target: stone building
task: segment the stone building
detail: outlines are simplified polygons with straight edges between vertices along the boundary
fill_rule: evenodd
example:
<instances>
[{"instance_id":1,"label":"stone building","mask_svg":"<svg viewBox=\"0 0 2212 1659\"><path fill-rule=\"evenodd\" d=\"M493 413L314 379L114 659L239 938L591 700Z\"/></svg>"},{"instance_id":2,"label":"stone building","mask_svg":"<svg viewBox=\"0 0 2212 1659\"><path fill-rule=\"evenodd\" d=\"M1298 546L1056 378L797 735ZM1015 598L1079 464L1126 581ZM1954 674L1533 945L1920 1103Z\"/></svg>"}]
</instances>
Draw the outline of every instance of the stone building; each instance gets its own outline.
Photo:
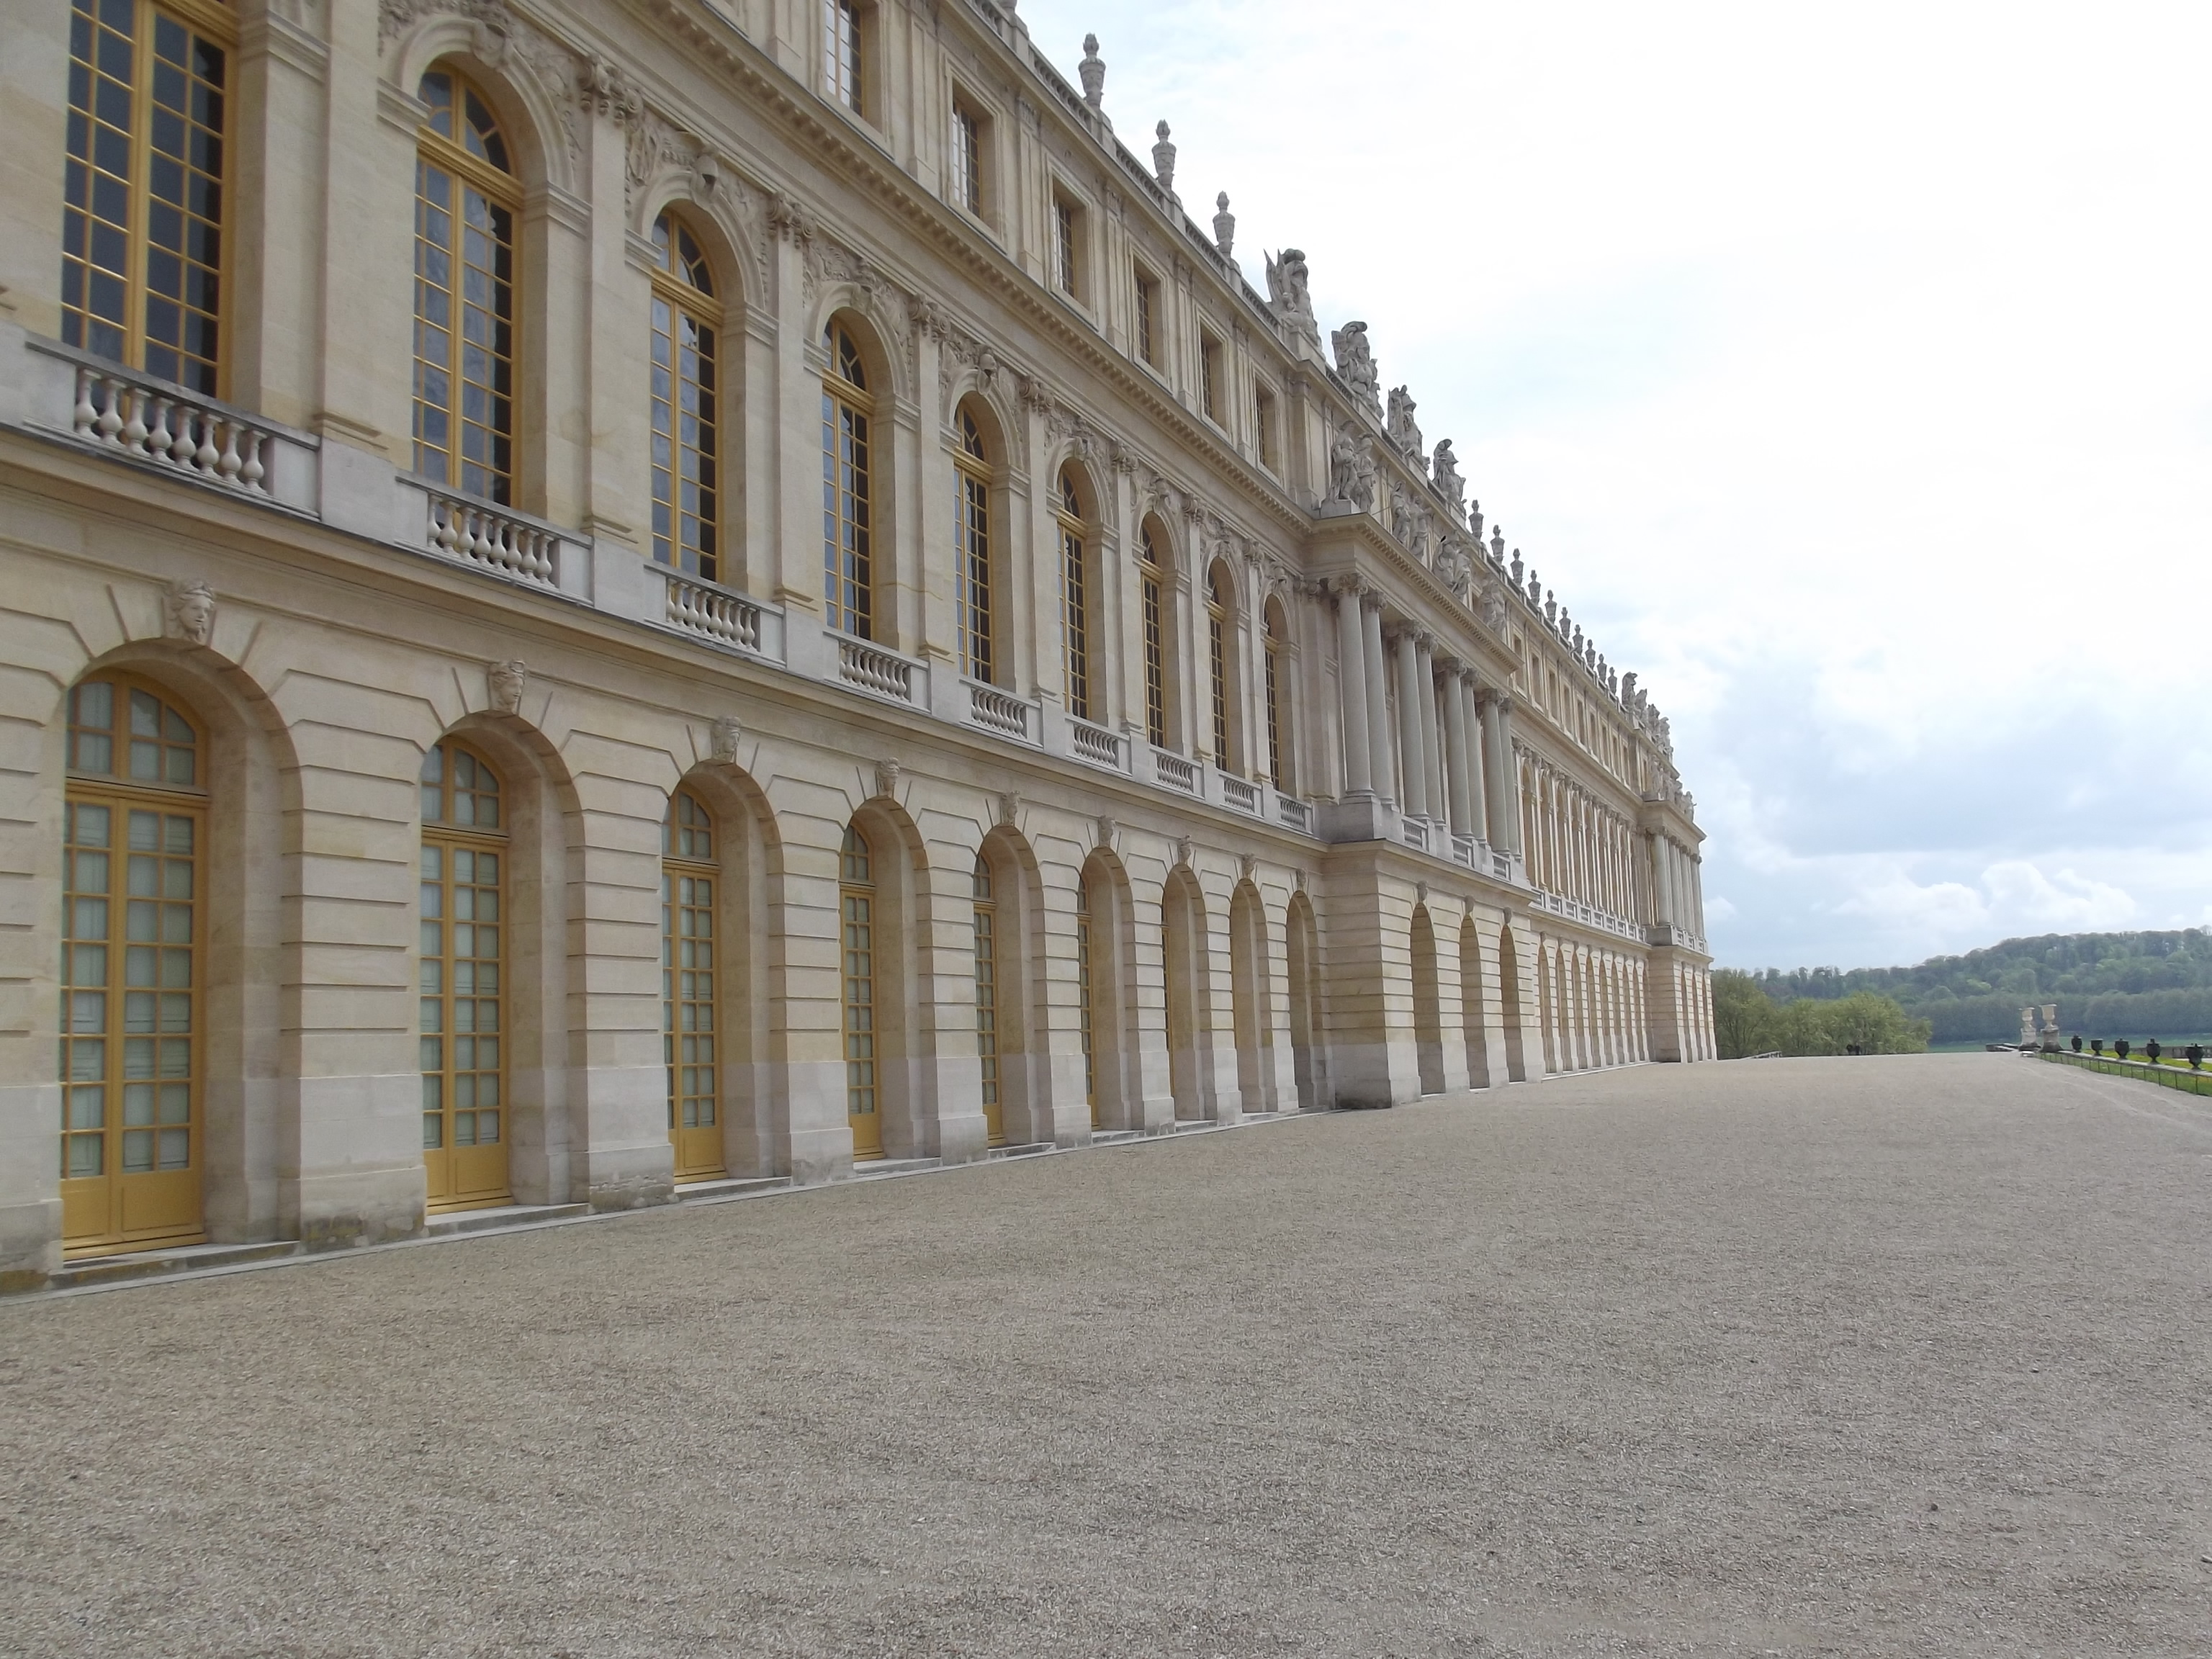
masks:
<instances>
[{"instance_id":1,"label":"stone building","mask_svg":"<svg viewBox=\"0 0 2212 1659\"><path fill-rule=\"evenodd\" d=\"M0 764L13 781L0 824L0 1283L40 1285L71 1257L277 1239L323 1247L405 1237L461 1206L652 1205L707 1181L849 1176L858 1160L938 1159L1531 1080L1560 1071L1712 1054L1695 825L1662 721L1468 504L1449 443L1426 453L1404 387L1385 410L1363 324L1321 339L1298 252L1269 256L1266 297L1240 276L1226 198L1203 228L1176 197L1167 128L1140 158L1108 122L1095 46L1072 86L1035 50L1010 0L58 0L8 17L0 286Z\"/></svg>"}]
</instances>

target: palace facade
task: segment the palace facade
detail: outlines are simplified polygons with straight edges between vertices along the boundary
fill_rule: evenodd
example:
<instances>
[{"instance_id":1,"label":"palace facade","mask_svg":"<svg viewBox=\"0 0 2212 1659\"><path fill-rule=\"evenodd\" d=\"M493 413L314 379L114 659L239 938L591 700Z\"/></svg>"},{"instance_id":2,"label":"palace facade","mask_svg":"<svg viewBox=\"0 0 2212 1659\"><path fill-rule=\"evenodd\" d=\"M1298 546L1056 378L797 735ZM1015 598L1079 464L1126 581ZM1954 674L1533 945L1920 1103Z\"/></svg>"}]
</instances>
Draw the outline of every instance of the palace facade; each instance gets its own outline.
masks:
<instances>
[{"instance_id":1,"label":"palace facade","mask_svg":"<svg viewBox=\"0 0 2212 1659\"><path fill-rule=\"evenodd\" d=\"M1225 198L1202 227L1179 199L1165 125L1141 155L1115 137L1093 46L1072 85L1037 52L1008 0L60 0L9 15L0 307L0 764L15 781L0 824L0 1285L42 1285L70 1259L285 1239L323 1248L403 1237L467 1206L652 1205L717 1181L838 1179L873 1160L943 1159L1539 1080L1552 1073L1713 1054L1693 809L1650 699L1602 659L1466 496L1448 443L1425 448L1404 387L1387 404L1362 324L1322 334L1297 251L1268 257L1266 296L1242 277Z\"/></svg>"}]
</instances>

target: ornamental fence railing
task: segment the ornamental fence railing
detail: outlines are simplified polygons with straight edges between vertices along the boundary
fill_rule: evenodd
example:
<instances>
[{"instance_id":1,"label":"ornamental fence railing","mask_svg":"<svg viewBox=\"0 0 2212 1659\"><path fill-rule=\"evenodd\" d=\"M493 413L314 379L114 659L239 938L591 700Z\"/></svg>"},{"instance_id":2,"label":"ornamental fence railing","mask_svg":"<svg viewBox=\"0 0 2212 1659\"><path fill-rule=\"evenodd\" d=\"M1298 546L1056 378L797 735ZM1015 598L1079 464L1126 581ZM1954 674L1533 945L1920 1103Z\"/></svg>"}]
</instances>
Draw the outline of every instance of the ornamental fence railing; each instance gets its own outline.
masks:
<instances>
[{"instance_id":1,"label":"ornamental fence railing","mask_svg":"<svg viewBox=\"0 0 2212 1659\"><path fill-rule=\"evenodd\" d=\"M2041 1056L2045 1060L2112 1075L2131 1077L2192 1094L2212 1096L2212 1070L2191 1069L2185 1063L2179 1066L2100 1056L2090 1054L2077 1054L2065 1050L2044 1050Z\"/></svg>"}]
</instances>

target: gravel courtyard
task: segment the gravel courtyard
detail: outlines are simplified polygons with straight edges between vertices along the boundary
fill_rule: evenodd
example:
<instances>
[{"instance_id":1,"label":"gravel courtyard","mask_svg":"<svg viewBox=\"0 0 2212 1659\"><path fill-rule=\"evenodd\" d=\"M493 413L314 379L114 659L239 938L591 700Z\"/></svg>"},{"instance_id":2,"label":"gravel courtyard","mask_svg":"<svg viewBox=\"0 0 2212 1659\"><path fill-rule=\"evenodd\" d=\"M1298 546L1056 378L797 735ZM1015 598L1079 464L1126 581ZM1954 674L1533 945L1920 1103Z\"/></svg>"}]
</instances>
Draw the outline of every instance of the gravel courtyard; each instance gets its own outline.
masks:
<instances>
[{"instance_id":1,"label":"gravel courtyard","mask_svg":"<svg viewBox=\"0 0 2212 1659\"><path fill-rule=\"evenodd\" d=\"M0 1306L0 1653L31 1655L1889 1655L2212 1654L2212 1102L1995 1054L1646 1067L1441 1102L105 1292Z\"/></svg>"}]
</instances>

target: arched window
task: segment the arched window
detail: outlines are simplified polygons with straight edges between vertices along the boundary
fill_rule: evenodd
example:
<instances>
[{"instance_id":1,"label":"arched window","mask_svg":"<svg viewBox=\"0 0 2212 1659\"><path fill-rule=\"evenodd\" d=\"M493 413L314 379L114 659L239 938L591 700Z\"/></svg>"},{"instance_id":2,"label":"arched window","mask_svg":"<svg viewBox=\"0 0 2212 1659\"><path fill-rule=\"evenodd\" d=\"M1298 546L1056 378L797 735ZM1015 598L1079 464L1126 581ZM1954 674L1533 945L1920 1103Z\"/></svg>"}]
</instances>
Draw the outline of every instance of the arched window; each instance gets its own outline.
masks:
<instances>
[{"instance_id":1,"label":"arched window","mask_svg":"<svg viewBox=\"0 0 2212 1659\"><path fill-rule=\"evenodd\" d=\"M1264 646L1265 694L1269 776L1276 789L1287 793L1292 790L1291 714L1285 694L1287 671L1279 661L1287 650L1286 625L1279 603L1271 600L1267 609Z\"/></svg>"},{"instance_id":2,"label":"arched window","mask_svg":"<svg viewBox=\"0 0 2212 1659\"><path fill-rule=\"evenodd\" d=\"M62 932L60 1173L64 1252L76 1255L202 1237L202 1110L205 918L201 908L206 812L202 738L191 716L158 689L119 674L81 682L70 694Z\"/></svg>"},{"instance_id":3,"label":"arched window","mask_svg":"<svg viewBox=\"0 0 2212 1659\"><path fill-rule=\"evenodd\" d=\"M514 489L515 218L521 203L507 143L486 100L458 72L441 67L423 75L417 93L429 113L418 135L416 221L416 315L414 351L414 469L418 475L495 502L511 505Z\"/></svg>"},{"instance_id":4,"label":"arched window","mask_svg":"<svg viewBox=\"0 0 2212 1659\"><path fill-rule=\"evenodd\" d=\"M211 396L221 396L228 98L228 18L215 6L179 8L193 22L144 0L72 0L62 279L62 336L65 343Z\"/></svg>"},{"instance_id":5,"label":"arched window","mask_svg":"<svg viewBox=\"0 0 2212 1659\"><path fill-rule=\"evenodd\" d=\"M423 834L420 875L419 1045L422 1085L422 1137L429 1205L434 1208L477 1207L505 1201L510 1191L504 1133L503 973L505 933L502 898L507 847L501 781L490 764L471 749L451 739L431 748L420 773Z\"/></svg>"},{"instance_id":6,"label":"arched window","mask_svg":"<svg viewBox=\"0 0 2212 1659\"><path fill-rule=\"evenodd\" d=\"M1140 545L1143 659L1147 740L1157 748L1169 746L1169 660L1170 636L1164 587L1165 576L1160 547L1152 526L1148 520L1140 530Z\"/></svg>"},{"instance_id":7,"label":"arched window","mask_svg":"<svg viewBox=\"0 0 2212 1659\"><path fill-rule=\"evenodd\" d=\"M848 1078L848 1116L856 1161L884 1157L876 1065L875 951L873 935L875 895L872 850L866 836L855 827L848 826L841 854L842 1027Z\"/></svg>"},{"instance_id":8,"label":"arched window","mask_svg":"<svg viewBox=\"0 0 2212 1659\"><path fill-rule=\"evenodd\" d=\"M976 995L976 1027L981 1075L981 1098L989 1146L1006 1145L999 1064L997 911L988 861L979 854L972 875L973 928Z\"/></svg>"},{"instance_id":9,"label":"arched window","mask_svg":"<svg viewBox=\"0 0 2212 1659\"><path fill-rule=\"evenodd\" d=\"M693 793L679 788L664 822L663 872L661 879L665 1059L667 1070L669 1126L677 1180L699 1180L722 1174L725 1162L717 1105L715 902L719 870L714 817Z\"/></svg>"},{"instance_id":10,"label":"arched window","mask_svg":"<svg viewBox=\"0 0 2212 1659\"><path fill-rule=\"evenodd\" d=\"M1093 714L1090 672L1090 584L1088 575L1090 536L1083 515L1080 495L1073 468L1064 468L1060 477L1056 520L1060 544L1065 657L1065 686L1069 714L1088 720Z\"/></svg>"},{"instance_id":11,"label":"arched window","mask_svg":"<svg viewBox=\"0 0 2212 1659\"><path fill-rule=\"evenodd\" d=\"M709 264L692 233L672 214L662 213L653 228L658 260L651 278L651 415L654 558L710 581L720 580L717 341L721 318Z\"/></svg>"},{"instance_id":12,"label":"arched window","mask_svg":"<svg viewBox=\"0 0 2212 1659\"><path fill-rule=\"evenodd\" d=\"M861 639L872 638L872 593L870 422L873 407L860 353L849 331L834 322L825 331L823 343L828 357L822 400L825 620L830 627Z\"/></svg>"},{"instance_id":13,"label":"arched window","mask_svg":"<svg viewBox=\"0 0 2212 1659\"><path fill-rule=\"evenodd\" d=\"M1231 657L1235 616L1233 592L1227 574L1218 563L1210 574L1207 587L1206 618L1212 724L1212 752L1216 766L1225 771L1233 769L1235 721L1231 696L1233 677Z\"/></svg>"},{"instance_id":14,"label":"arched window","mask_svg":"<svg viewBox=\"0 0 2212 1659\"><path fill-rule=\"evenodd\" d=\"M988 683L994 680L991 495L992 477L981 429L972 413L963 405L957 416L959 447L955 455L955 566L957 625L960 643L962 672L970 678Z\"/></svg>"}]
</instances>

